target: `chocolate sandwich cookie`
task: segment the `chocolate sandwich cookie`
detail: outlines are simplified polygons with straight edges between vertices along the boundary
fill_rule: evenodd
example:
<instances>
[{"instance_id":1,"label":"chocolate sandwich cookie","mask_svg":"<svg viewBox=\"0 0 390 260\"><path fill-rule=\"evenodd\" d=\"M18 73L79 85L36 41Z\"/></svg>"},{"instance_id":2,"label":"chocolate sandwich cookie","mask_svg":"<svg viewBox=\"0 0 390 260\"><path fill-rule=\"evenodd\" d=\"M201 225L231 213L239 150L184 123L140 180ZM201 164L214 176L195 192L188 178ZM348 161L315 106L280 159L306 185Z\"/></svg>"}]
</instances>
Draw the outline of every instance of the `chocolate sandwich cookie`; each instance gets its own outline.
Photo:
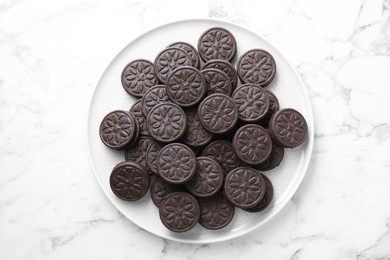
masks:
<instances>
[{"instance_id":1,"label":"chocolate sandwich cookie","mask_svg":"<svg viewBox=\"0 0 390 260\"><path fill-rule=\"evenodd\" d=\"M151 136L158 141L165 143L173 142L180 139L184 134L186 130L186 116L182 108L174 103L167 102L157 105L151 109L147 117L146 124L148 131Z\"/></svg>"},{"instance_id":2,"label":"chocolate sandwich cookie","mask_svg":"<svg viewBox=\"0 0 390 260\"><path fill-rule=\"evenodd\" d=\"M141 108L144 115L146 117L152 108L157 105L161 103L168 102L169 98L166 92L166 90L165 85L156 85L150 89L146 92L141 100Z\"/></svg>"},{"instance_id":3,"label":"chocolate sandwich cookie","mask_svg":"<svg viewBox=\"0 0 390 260\"><path fill-rule=\"evenodd\" d=\"M143 113L141 108L142 104L141 103L141 99L137 101L136 101L130 109L130 113L134 116L137 121L139 125L139 134L144 135L149 135L148 131L147 130L146 125L145 123L146 119Z\"/></svg>"},{"instance_id":4,"label":"chocolate sandwich cookie","mask_svg":"<svg viewBox=\"0 0 390 260\"><path fill-rule=\"evenodd\" d=\"M196 159L197 163L197 168L195 176L191 180L185 184L187 190L197 197L207 197L211 196L219 191L222 186L224 179L224 175L222 170L220 166L217 162L212 159L208 157L199 157Z\"/></svg>"},{"instance_id":5,"label":"chocolate sandwich cookie","mask_svg":"<svg viewBox=\"0 0 390 260\"><path fill-rule=\"evenodd\" d=\"M287 148L291 148L296 147L300 145L304 142L306 138L308 133L308 129L306 121L302 114L292 108L288 108L277 111L272 117L270 121L269 126L270 133L272 137L275 142L283 147Z\"/></svg>"},{"instance_id":6,"label":"chocolate sandwich cookie","mask_svg":"<svg viewBox=\"0 0 390 260\"><path fill-rule=\"evenodd\" d=\"M254 84L245 84L236 89L233 93L232 98L236 104L238 108L238 115L240 120L247 122L257 122L264 118L267 114L269 109L269 98L267 94L264 89Z\"/></svg>"},{"instance_id":7,"label":"chocolate sandwich cookie","mask_svg":"<svg viewBox=\"0 0 390 260\"><path fill-rule=\"evenodd\" d=\"M277 167L282 162L284 155L284 148L280 146L273 141L272 146L272 148L270 156L262 163L253 167L257 169L262 171L266 171L271 170Z\"/></svg>"},{"instance_id":8,"label":"chocolate sandwich cookie","mask_svg":"<svg viewBox=\"0 0 390 260\"><path fill-rule=\"evenodd\" d=\"M279 109L279 103L278 99L275 94L271 91L267 89L264 89L268 96L269 102L269 108L266 116L258 123L263 126L268 127L270 118L271 118L273 114L277 112Z\"/></svg>"},{"instance_id":9,"label":"chocolate sandwich cookie","mask_svg":"<svg viewBox=\"0 0 390 260\"><path fill-rule=\"evenodd\" d=\"M252 168L248 167L240 167L231 171L226 177L224 186L224 190L226 198L234 205L241 208L249 208L253 207L260 202L264 195L265 191L265 182L260 172L257 171Z\"/></svg>"},{"instance_id":10,"label":"chocolate sandwich cookie","mask_svg":"<svg viewBox=\"0 0 390 260\"><path fill-rule=\"evenodd\" d=\"M263 162L270 156L272 148L272 141L270 136L267 130L260 126L255 124L248 124L240 128L236 133L233 138L233 145L235 149L236 153L241 160L246 163L251 165L255 165L259 164Z\"/></svg>"},{"instance_id":11,"label":"chocolate sandwich cookie","mask_svg":"<svg viewBox=\"0 0 390 260\"><path fill-rule=\"evenodd\" d=\"M150 144L146 152L146 163L148 167L149 170L154 173L157 174L157 157L162 147L162 145L156 142L154 142Z\"/></svg>"},{"instance_id":12,"label":"chocolate sandwich cookie","mask_svg":"<svg viewBox=\"0 0 390 260\"><path fill-rule=\"evenodd\" d=\"M193 108L192 108L185 111L186 115L187 123L187 128L182 140L184 143L192 147L200 147L205 145L209 143L212 139L214 135L205 129L199 119L197 112L197 110Z\"/></svg>"},{"instance_id":13,"label":"chocolate sandwich cookie","mask_svg":"<svg viewBox=\"0 0 390 260\"><path fill-rule=\"evenodd\" d=\"M175 68L182 66L192 66L192 62L191 59L184 50L176 47L169 47L160 52L155 59L154 64L154 69L156 74L158 78L161 82L165 83L168 76Z\"/></svg>"},{"instance_id":14,"label":"chocolate sandwich cookie","mask_svg":"<svg viewBox=\"0 0 390 260\"><path fill-rule=\"evenodd\" d=\"M198 44L198 48L199 54L204 62L214 59L221 59L231 61L235 57L237 50L237 46L236 41L232 33L226 29L218 27L214 27L209 29L202 34L199 39Z\"/></svg>"},{"instance_id":15,"label":"chocolate sandwich cookie","mask_svg":"<svg viewBox=\"0 0 390 260\"><path fill-rule=\"evenodd\" d=\"M192 66L198 68L200 67L200 60L199 55L195 47L190 44L186 42L175 42L171 44L167 47L176 47L181 49L184 50L191 59L192 63Z\"/></svg>"},{"instance_id":16,"label":"chocolate sandwich cookie","mask_svg":"<svg viewBox=\"0 0 390 260\"><path fill-rule=\"evenodd\" d=\"M221 193L219 193L207 198L202 198L198 200L201 212L199 222L202 226L208 229L215 230L220 229L226 226L230 223L234 216L235 208Z\"/></svg>"},{"instance_id":17,"label":"chocolate sandwich cookie","mask_svg":"<svg viewBox=\"0 0 390 260\"><path fill-rule=\"evenodd\" d=\"M150 137L146 136L140 136L131 148L125 150L125 160L135 162L139 164L145 168L151 176L154 173L149 170L149 169L146 162L146 156L147 150L151 144L155 143L154 139Z\"/></svg>"},{"instance_id":18,"label":"chocolate sandwich cookie","mask_svg":"<svg viewBox=\"0 0 390 260\"><path fill-rule=\"evenodd\" d=\"M168 183L163 180L157 176L156 176L151 185L150 190L151 198L154 204L158 207L160 206L161 202L165 197L167 195L174 192L176 190L175 189L174 185Z\"/></svg>"},{"instance_id":19,"label":"chocolate sandwich cookie","mask_svg":"<svg viewBox=\"0 0 390 260\"><path fill-rule=\"evenodd\" d=\"M236 70L233 65L229 62L225 60L219 60L221 59L217 60L211 60L204 64L203 69L213 68L218 69L222 71L228 76L231 83L232 89L233 89L237 86L238 80L238 78Z\"/></svg>"},{"instance_id":20,"label":"chocolate sandwich cookie","mask_svg":"<svg viewBox=\"0 0 390 260\"><path fill-rule=\"evenodd\" d=\"M276 64L274 59L272 55L266 51L261 49L254 49L248 51L241 56L238 60L237 65L237 72L239 77L243 83L252 83L261 85L263 87L267 86L270 82L274 79L276 71Z\"/></svg>"},{"instance_id":21,"label":"chocolate sandwich cookie","mask_svg":"<svg viewBox=\"0 0 390 260\"><path fill-rule=\"evenodd\" d=\"M176 232L183 232L187 231L191 229L196 225L199 220L200 214L200 210L199 205L196 199L191 195L187 193L183 192L175 192L167 195L162 201L159 208L159 212L160 218L163 224L170 230Z\"/></svg>"},{"instance_id":22,"label":"chocolate sandwich cookie","mask_svg":"<svg viewBox=\"0 0 390 260\"><path fill-rule=\"evenodd\" d=\"M213 159L218 162L222 169L225 175L240 165L240 163L239 159L236 154L233 146L230 142L223 140L218 140L211 143L203 150L202 155L205 156L209 157Z\"/></svg>"},{"instance_id":23,"label":"chocolate sandwich cookie","mask_svg":"<svg viewBox=\"0 0 390 260\"><path fill-rule=\"evenodd\" d=\"M196 157L193 151L187 146L183 144L179 143L172 143L163 147L159 153L157 159L157 171L159 176L164 180L169 183L174 184L182 184L189 181L195 175L197 167Z\"/></svg>"},{"instance_id":24,"label":"chocolate sandwich cookie","mask_svg":"<svg viewBox=\"0 0 390 260\"><path fill-rule=\"evenodd\" d=\"M201 71L205 79L207 90L207 95L210 95L214 93L221 93L230 96L232 93L233 88L229 78L226 73L225 73L221 70L214 68L209 68Z\"/></svg>"},{"instance_id":25,"label":"chocolate sandwich cookie","mask_svg":"<svg viewBox=\"0 0 390 260\"><path fill-rule=\"evenodd\" d=\"M198 108L198 115L201 122L205 129L213 133L220 134L225 133L229 131L234 127L237 122L238 118L238 109L236 105L232 99L228 96L220 93L216 93L206 97L200 104Z\"/></svg>"},{"instance_id":26,"label":"chocolate sandwich cookie","mask_svg":"<svg viewBox=\"0 0 390 260\"><path fill-rule=\"evenodd\" d=\"M136 97L142 97L146 91L159 82L154 71L153 63L147 60L143 59L139 59L133 61L126 65L122 72L121 77L121 82L123 87L127 93Z\"/></svg>"},{"instance_id":27,"label":"chocolate sandwich cookie","mask_svg":"<svg viewBox=\"0 0 390 260\"><path fill-rule=\"evenodd\" d=\"M262 174L265 184L265 192L263 197L261 201L254 206L253 207L244 209L245 210L252 213L256 212L260 212L264 210L271 204L273 197L274 193L274 189L272 184L268 177L263 174Z\"/></svg>"},{"instance_id":28,"label":"chocolate sandwich cookie","mask_svg":"<svg viewBox=\"0 0 390 260\"><path fill-rule=\"evenodd\" d=\"M110 186L114 194L118 197L123 200L130 201L134 201L138 200L143 197L146 193L149 187L149 177L146 171L146 169L137 163L128 161L126 161L118 164L114 167L111 173L110 178Z\"/></svg>"},{"instance_id":29,"label":"chocolate sandwich cookie","mask_svg":"<svg viewBox=\"0 0 390 260\"><path fill-rule=\"evenodd\" d=\"M99 129L99 133L101 141L108 147L114 149L120 150L132 145L138 136L139 130L139 126L137 120L129 112L120 110L116 110L109 113L104 117L100 125Z\"/></svg>"},{"instance_id":30,"label":"chocolate sandwich cookie","mask_svg":"<svg viewBox=\"0 0 390 260\"><path fill-rule=\"evenodd\" d=\"M197 69L193 67L189 66L180 66L172 71L168 76L166 82L166 90L167 94L171 101L183 107L187 107L192 106L196 104L203 98L206 93L206 83L204 78L201 72Z\"/></svg>"}]
</instances>

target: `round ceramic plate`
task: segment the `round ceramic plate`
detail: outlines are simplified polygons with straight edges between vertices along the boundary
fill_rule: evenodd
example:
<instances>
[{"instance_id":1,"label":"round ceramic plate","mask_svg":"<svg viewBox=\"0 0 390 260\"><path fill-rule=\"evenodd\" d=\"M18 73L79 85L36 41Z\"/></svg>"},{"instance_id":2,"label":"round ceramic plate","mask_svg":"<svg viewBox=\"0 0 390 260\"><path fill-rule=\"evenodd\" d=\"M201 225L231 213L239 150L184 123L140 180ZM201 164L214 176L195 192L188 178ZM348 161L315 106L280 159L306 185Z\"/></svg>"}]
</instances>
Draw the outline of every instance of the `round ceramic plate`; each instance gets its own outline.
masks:
<instances>
[{"instance_id":1,"label":"round ceramic plate","mask_svg":"<svg viewBox=\"0 0 390 260\"><path fill-rule=\"evenodd\" d=\"M305 175L312 152L314 131L312 111L309 98L302 81L294 69L277 49L262 37L247 29L234 24L213 20L203 19L201 20L188 20L171 23L154 29L143 34L127 45L112 61L106 69L97 85L91 102L88 121L88 143L91 162L95 175L102 189L112 203L121 213L138 226L158 236L175 241L194 243L207 243L221 241L241 236L264 225L280 211L292 197ZM286 149L285 157L280 166L273 170L265 172L272 182L275 189L273 204L266 210L260 213L249 213L237 208L236 213L231 223L221 230L207 230L198 224L190 231L183 233L175 233L168 230L160 221L157 207L153 203L148 192L141 200L134 202L122 201L113 194L110 188L109 179L112 168L118 163L124 160L124 155L122 151L115 151L104 146L99 137L99 126L102 119L108 112L118 109L128 110L136 100L125 92L121 85L120 74L125 65L132 60L142 58L153 60L158 53L172 42L184 41L196 46L199 36L207 29L216 26L224 27L231 31L236 38L238 50L234 63L241 54L250 49L257 48L265 49L273 55L276 61L277 69L276 77L267 88L274 92L279 99L281 108L293 107L304 115L308 123L309 133L307 140L303 145L294 149Z\"/></svg>"}]
</instances>

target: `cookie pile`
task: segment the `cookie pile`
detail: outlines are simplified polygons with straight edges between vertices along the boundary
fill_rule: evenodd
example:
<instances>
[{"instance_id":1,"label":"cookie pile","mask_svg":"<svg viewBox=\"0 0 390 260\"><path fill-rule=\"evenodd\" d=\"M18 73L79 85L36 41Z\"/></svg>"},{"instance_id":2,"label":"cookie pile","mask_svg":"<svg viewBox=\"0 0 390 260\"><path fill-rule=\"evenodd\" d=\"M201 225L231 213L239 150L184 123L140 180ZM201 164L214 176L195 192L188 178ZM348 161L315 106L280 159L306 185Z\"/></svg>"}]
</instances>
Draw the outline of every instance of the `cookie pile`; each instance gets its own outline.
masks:
<instances>
[{"instance_id":1,"label":"cookie pile","mask_svg":"<svg viewBox=\"0 0 390 260\"><path fill-rule=\"evenodd\" d=\"M121 74L122 86L127 93L140 99L127 111L121 110L112 111L103 118L99 131L101 140L107 147L124 151L124 161L114 167L109 180L112 191L119 198L128 201L136 201L143 197L149 189L153 203L158 207L161 221L169 229L176 232L182 232L192 229L198 222L207 229L220 229L229 224L234 215L235 207L251 212L260 212L271 204L273 197L273 187L271 181L260 171L267 171L279 166L284 156L284 148L291 148L301 145L307 137L307 124L303 116L293 108L279 109L278 98L265 87L272 82L276 73L276 63L271 54L261 49L253 49L246 52L237 59L236 68L232 63L237 53L237 42L232 33L223 28L215 27L207 30L199 38L197 49L187 42L174 42L159 53L153 62L143 59L135 60L126 65Z\"/></svg>"}]
</instances>

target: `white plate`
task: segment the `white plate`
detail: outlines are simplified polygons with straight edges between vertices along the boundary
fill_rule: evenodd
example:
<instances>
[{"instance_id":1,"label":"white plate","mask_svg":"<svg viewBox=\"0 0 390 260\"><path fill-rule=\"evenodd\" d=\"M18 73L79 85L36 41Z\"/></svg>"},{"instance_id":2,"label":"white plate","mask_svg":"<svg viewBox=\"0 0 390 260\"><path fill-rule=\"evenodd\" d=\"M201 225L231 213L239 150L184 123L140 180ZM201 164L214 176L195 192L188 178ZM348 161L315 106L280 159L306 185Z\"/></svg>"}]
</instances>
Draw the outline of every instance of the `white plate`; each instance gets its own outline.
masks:
<instances>
[{"instance_id":1,"label":"white plate","mask_svg":"<svg viewBox=\"0 0 390 260\"><path fill-rule=\"evenodd\" d=\"M112 61L106 69L97 85L90 107L88 122L88 143L91 162L97 179L108 198L119 211L130 220L140 227L160 237L177 241L193 243L208 243L226 240L243 235L263 225L277 214L291 198L300 184L306 172L311 156L313 144L313 118L309 98L302 81L294 69L279 51L263 38L247 29L237 25L215 20L201 19L203 20L188 20L171 23L154 29L143 34L127 45ZM123 152L113 151L103 145L99 137L99 126L102 119L108 112L117 109L128 109L136 101L124 91L121 85L120 77L123 67L132 59L145 58L153 61L158 52L174 41L187 41L196 47L199 36L207 29L216 26L224 27L231 31L236 39L238 48L236 58L244 52L253 48L261 48L267 50L274 56L277 66L277 73L275 79L267 88L273 91L277 96L280 102L281 108L291 107L300 111L306 118L309 129L308 141L303 145L294 149L286 149L285 157L280 166L273 170L264 173L272 180L275 190L273 204L265 211L261 213L250 213L237 209L234 219L228 226L220 230L214 231L205 229L198 224L191 230L181 234L172 232L166 229L160 221L157 207L152 203L149 192L142 200L135 202L126 202L119 199L112 193L109 184L109 178L112 168L118 163L124 159Z\"/></svg>"}]
</instances>

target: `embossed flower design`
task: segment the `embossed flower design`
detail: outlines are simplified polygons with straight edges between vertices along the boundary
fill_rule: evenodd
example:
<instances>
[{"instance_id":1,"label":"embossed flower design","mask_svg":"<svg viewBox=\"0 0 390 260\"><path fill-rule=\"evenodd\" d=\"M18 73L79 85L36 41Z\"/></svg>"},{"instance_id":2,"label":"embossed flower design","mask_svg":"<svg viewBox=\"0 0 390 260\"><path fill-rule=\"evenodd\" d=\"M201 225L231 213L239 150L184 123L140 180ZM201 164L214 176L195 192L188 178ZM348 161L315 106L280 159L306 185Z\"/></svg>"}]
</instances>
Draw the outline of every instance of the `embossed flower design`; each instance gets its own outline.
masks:
<instances>
[{"instance_id":1,"label":"embossed flower design","mask_svg":"<svg viewBox=\"0 0 390 260\"><path fill-rule=\"evenodd\" d=\"M125 73L125 75L126 85L135 92L137 93L141 93L145 91L144 88L146 87L147 89L151 87L156 83L157 79L152 64L147 63L143 61L139 61L133 63L129 65Z\"/></svg>"},{"instance_id":2,"label":"embossed flower design","mask_svg":"<svg viewBox=\"0 0 390 260\"><path fill-rule=\"evenodd\" d=\"M140 164L145 167L147 167L146 160L146 152L149 146L154 141L150 138L146 137L141 137L134 146L130 147L132 148L128 150L125 153L126 160L136 162Z\"/></svg>"},{"instance_id":3,"label":"embossed flower design","mask_svg":"<svg viewBox=\"0 0 390 260\"><path fill-rule=\"evenodd\" d=\"M219 143L221 144L216 144L210 147L205 154L206 155L211 155L213 159L215 159L220 165L225 173L227 173L238 166L238 160L236 155L233 149L233 147L228 148L227 145L223 144Z\"/></svg>"},{"instance_id":4,"label":"embossed flower design","mask_svg":"<svg viewBox=\"0 0 390 260\"><path fill-rule=\"evenodd\" d=\"M216 166L208 161L204 160L198 160L198 168L199 166L198 172L199 174L195 176L193 181L192 183L195 190L206 193L212 192L219 188L222 182L221 183L221 178L220 171Z\"/></svg>"},{"instance_id":5,"label":"embossed flower design","mask_svg":"<svg viewBox=\"0 0 390 260\"><path fill-rule=\"evenodd\" d=\"M211 129L223 129L233 124L234 118L234 113L235 111L232 103L228 99L219 97L213 97L208 100L204 104L202 111L203 115L203 119Z\"/></svg>"},{"instance_id":6,"label":"embossed flower design","mask_svg":"<svg viewBox=\"0 0 390 260\"><path fill-rule=\"evenodd\" d=\"M106 142L111 144L118 145L123 143L128 140L130 133L131 135L132 127L132 122L130 122L130 118L124 114L120 113L112 113L107 116L103 122L102 129L103 137Z\"/></svg>"},{"instance_id":7,"label":"embossed flower design","mask_svg":"<svg viewBox=\"0 0 390 260\"><path fill-rule=\"evenodd\" d=\"M179 181L187 177L191 172L193 168L193 162L191 159L191 154L186 150L181 147L171 147L164 151L159 162L161 166L162 172L168 179L172 180Z\"/></svg>"},{"instance_id":8,"label":"embossed flower design","mask_svg":"<svg viewBox=\"0 0 390 260\"><path fill-rule=\"evenodd\" d=\"M231 218L231 213L233 209L231 205L225 199L220 196L216 197L218 198L214 198L211 200L206 200L202 201L202 204L206 204L200 208L202 208L202 221L207 223L209 226L216 227L223 225L227 221Z\"/></svg>"},{"instance_id":9,"label":"embossed flower design","mask_svg":"<svg viewBox=\"0 0 390 260\"><path fill-rule=\"evenodd\" d=\"M167 96L165 86L160 87L160 86L156 87L155 87L149 92L144 96L142 103L147 113L148 112L154 107L154 106L158 104L169 100L169 97Z\"/></svg>"},{"instance_id":10,"label":"embossed flower design","mask_svg":"<svg viewBox=\"0 0 390 260\"><path fill-rule=\"evenodd\" d=\"M249 53L243 57L240 63L241 69L240 73L244 76L247 82L251 82L255 83L256 82L261 83L265 81L269 78L272 73L273 66L271 57L263 53L256 51L254 51Z\"/></svg>"},{"instance_id":11,"label":"embossed flower design","mask_svg":"<svg viewBox=\"0 0 390 260\"><path fill-rule=\"evenodd\" d=\"M211 72L209 73L205 73L204 75L208 88L208 92L209 94L216 93L222 93L228 95L230 95L231 89L230 81L229 80L218 73Z\"/></svg>"},{"instance_id":12,"label":"embossed flower design","mask_svg":"<svg viewBox=\"0 0 390 260\"><path fill-rule=\"evenodd\" d=\"M188 56L183 52L185 51L177 50L167 50L161 54L157 62L158 62L158 71L164 78L173 70L178 66L189 65L189 60Z\"/></svg>"},{"instance_id":13,"label":"embossed flower design","mask_svg":"<svg viewBox=\"0 0 390 260\"><path fill-rule=\"evenodd\" d=\"M169 78L168 87L169 85L169 91L173 98L183 103L188 102L192 102L196 100L201 96L202 88L202 82L199 74L198 74L193 71L184 69L177 72Z\"/></svg>"},{"instance_id":14,"label":"embossed flower design","mask_svg":"<svg viewBox=\"0 0 390 260\"><path fill-rule=\"evenodd\" d=\"M185 112L189 114L187 114L187 129L184 137L184 141L193 144L191 145L202 143L208 141L212 136L212 134L207 131L203 126L200 121L196 112L197 111L192 111L190 112Z\"/></svg>"},{"instance_id":15,"label":"embossed flower design","mask_svg":"<svg viewBox=\"0 0 390 260\"><path fill-rule=\"evenodd\" d=\"M265 115L268 110L268 98L265 92L258 87L250 86L243 86L237 91L233 94L233 98L238 107L238 111L241 117L248 119L252 119L260 117L263 115Z\"/></svg>"},{"instance_id":16,"label":"embossed flower design","mask_svg":"<svg viewBox=\"0 0 390 260\"><path fill-rule=\"evenodd\" d=\"M153 120L151 124L154 134L163 138L169 138L173 136L182 129L184 123L183 120L182 114L176 107L170 106L160 106L157 110L153 111L152 118Z\"/></svg>"},{"instance_id":17,"label":"embossed flower design","mask_svg":"<svg viewBox=\"0 0 390 260\"><path fill-rule=\"evenodd\" d=\"M293 113L283 113L282 115L277 118L277 120L276 124L279 130L279 132L280 136L286 140L291 143L295 140L300 140L304 139L305 133L305 126L304 128L305 123L303 119L297 115Z\"/></svg>"},{"instance_id":18,"label":"embossed flower design","mask_svg":"<svg viewBox=\"0 0 390 260\"><path fill-rule=\"evenodd\" d=\"M114 188L121 196L126 198L129 197L133 198L138 197L139 197L139 195L144 193L144 176L137 170L128 166L117 171L113 177L114 183Z\"/></svg>"},{"instance_id":19,"label":"embossed flower design","mask_svg":"<svg viewBox=\"0 0 390 260\"><path fill-rule=\"evenodd\" d=\"M234 52L234 44L232 39L228 33L222 30L212 30L202 37L202 48L204 55L209 59L224 59L228 60Z\"/></svg>"},{"instance_id":20,"label":"embossed flower design","mask_svg":"<svg viewBox=\"0 0 390 260\"><path fill-rule=\"evenodd\" d=\"M259 176L255 172L244 169L241 169L233 174L229 180L229 185L232 189L231 190L231 194L232 198L241 204L247 204L259 197L262 191L261 184L259 184Z\"/></svg>"},{"instance_id":21,"label":"embossed flower design","mask_svg":"<svg viewBox=\"0 0 390 260\"><path fill-rule=\"evenodd\" d=\"M246 127L243 131L239 133L237 142L239 146L239 150L242 155L247 156L253 161L259 158L263 158L268 152L269 148L268 144L269 140L266 135L263 134L260 130L253 127Z\"/></svg>"},{"instance_id":22,"label":"embossed flower design","mask_svg":"<svg viewBox=\"0 0 390 260\"><path fill-rule=\"evenodd\" d=\"M176 228L185 228L189 226L196 220L195 209L194 203L190 199L185 196L172 196L167 203L164 208L164 213L166 221L172 226Z\"/></svg>"}]
</instances>

